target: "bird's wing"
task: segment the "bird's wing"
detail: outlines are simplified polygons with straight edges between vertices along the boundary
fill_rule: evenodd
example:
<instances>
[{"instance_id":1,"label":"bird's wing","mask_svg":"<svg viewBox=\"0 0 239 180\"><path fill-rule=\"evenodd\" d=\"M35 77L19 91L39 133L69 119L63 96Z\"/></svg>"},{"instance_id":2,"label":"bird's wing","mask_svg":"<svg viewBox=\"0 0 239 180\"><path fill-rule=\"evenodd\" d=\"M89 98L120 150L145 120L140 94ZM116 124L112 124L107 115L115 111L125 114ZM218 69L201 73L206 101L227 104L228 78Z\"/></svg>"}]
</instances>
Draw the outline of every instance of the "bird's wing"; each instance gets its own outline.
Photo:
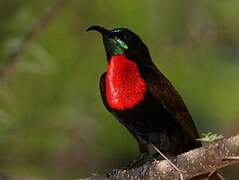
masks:
<instances>
[{"instance_id":1,"label":"bird's wing","mask_svg":"<svg viewBox=\"0 0 239 180\"><path fill-rule=\"evenodd\" d=\"M101 75L100 80L100 91L102 100L105 106L108 110L112 110L111 109L108 104L107 101L106 97L106 93L105 82L106 72L105 72Z\"/></svg>"},{"instance_id":2,"label":"bird's wing","mask_svg":"<svg viewBox=\"0 0 239 180\"><path fill-rule=\"evenodd\" d=\"M167 111L173 116L185 131L192 139L196 141L196 139L200 137L199 136L196 128L190 114L187 109L182 99L171 83L169 81L155 66L147 66L144 71L143 75L150 92L157 101L162 104Z\"/></svg>"}]
</instances>

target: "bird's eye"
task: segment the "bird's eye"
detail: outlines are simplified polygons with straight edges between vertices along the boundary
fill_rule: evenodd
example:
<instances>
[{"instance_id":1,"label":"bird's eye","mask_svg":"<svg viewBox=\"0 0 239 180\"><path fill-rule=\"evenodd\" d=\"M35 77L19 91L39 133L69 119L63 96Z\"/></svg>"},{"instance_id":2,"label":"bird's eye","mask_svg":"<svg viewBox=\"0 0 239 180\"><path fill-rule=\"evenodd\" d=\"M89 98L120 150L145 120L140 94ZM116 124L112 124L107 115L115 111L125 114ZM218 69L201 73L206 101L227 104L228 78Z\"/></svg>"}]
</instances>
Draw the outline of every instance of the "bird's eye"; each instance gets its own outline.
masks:
<instances>
[{"instance_id":1,"label":"bird's eye","mask_svg":"<svg viewBox=\"0 0 239 180\"><path fill-rule=\"evenodd\" d=\"M129 37L126 33L125 35L124 33L123 38L127 40L128 38L129 40Z\"/></svg>"},{"instance_id":2,"label":"bird's eye","mask_svg":"<svg viewBox=\"0 0 239 180\"><path fill-rule=\"evenodd\" d=\"M131 38L131 34L127 33L124 33L123 36L124 40L130 40Z\"/></svg>"}]
</instances>

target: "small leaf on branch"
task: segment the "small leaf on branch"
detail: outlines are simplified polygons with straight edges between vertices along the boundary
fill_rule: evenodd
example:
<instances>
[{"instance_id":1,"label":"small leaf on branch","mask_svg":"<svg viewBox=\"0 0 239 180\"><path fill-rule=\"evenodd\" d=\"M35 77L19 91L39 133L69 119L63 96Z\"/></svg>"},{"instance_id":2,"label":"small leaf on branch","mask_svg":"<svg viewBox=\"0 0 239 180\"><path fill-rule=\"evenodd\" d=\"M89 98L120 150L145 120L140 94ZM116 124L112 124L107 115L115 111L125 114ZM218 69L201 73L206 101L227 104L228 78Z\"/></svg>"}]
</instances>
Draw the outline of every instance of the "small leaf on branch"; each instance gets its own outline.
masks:
<instances>
[{"instance_id":1,"label":"small leaf on branch","mask_svg":"<svg viewBox=\"0 0 239 180\"><path fill-rule=\"evenodd\" d=\"M204 142L211 142L224 138L224 137L225 136L221 135L215 133L210 132L206 133L202 133L202 138L200 138L197 140Z\"/></svg>"}]
</instances>

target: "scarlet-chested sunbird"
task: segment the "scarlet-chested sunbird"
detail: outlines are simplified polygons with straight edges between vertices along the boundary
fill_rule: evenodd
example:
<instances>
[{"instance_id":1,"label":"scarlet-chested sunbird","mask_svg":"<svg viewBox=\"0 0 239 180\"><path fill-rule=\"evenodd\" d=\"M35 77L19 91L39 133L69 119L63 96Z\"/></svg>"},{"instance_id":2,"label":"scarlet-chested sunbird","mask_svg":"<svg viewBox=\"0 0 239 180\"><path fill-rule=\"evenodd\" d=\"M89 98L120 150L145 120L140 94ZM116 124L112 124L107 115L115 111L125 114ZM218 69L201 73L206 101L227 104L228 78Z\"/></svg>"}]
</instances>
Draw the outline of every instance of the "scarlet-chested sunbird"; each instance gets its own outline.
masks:
<instances>
[{"instance_id":1,"label":"scarlet-chested sunbird","mask_svg":"<svg viewBox=\"0 0 239 180\"><path fill-rule=\"evenodd\" d=\"M100 26L92 26L87 29L88 32L92 30L97 31L102 35L108 63L107 71L101 75L100 82L100 90L102 99L105 106L129 131L134 136L138 143L140 152L139 160L145 159L143 158L149 155L149 144L153 145L165 158L178 155L182 153L201 146L199 139L199 135L191 116L180 95L166 77L158 69L153 62L148 49L138 35L126 28L117 28L109 30ZM222 179L218 173L214 173L214 179Z\"/></svg>"},{"instance_id":2,"label":"scarlet-chested sunbird","mask_svg":"<svg viewBox=\"0 0 239 180\"><path fill-rule=\"evenodd\" d=\"M153 62L148 49L138 35L126 28L116 28L111 31L99 26L91 26L86 31L94 30L100 32L102 35L108 62L107 71L101 75L100 82L100 90L103 102L105 106L132 134L138 142L141 155L145 155L149 154L148 145L152 144L160 150L164 155L174 156L195 148L200 147L201 143L197 140L199 136L190 114L179 94L168 80L158 69Z\"/></svg>"}]
</instances>

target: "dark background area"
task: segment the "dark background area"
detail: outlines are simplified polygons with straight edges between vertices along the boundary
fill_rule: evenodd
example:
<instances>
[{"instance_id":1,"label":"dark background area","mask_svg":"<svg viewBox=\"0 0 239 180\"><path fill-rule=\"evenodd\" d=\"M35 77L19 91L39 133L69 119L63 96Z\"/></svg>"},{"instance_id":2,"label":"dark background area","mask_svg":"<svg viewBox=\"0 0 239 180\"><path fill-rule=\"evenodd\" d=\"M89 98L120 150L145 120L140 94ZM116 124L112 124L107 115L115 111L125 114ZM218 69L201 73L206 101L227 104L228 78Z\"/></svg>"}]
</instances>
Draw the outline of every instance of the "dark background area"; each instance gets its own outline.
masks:
<instances>
[{"instance_id":1,"label":"dark background area","mask_svg":"<svg viewBox=\"0 0 239 180\"><path fill-rule=\"evenodd\" d=\"M124 166L137 156L137 144L127 130L115 120L111 114L106 111L101 101L98 87L100 74L106 70L106 59L101 38L97 33L85 33L88 26L97 24L108 28L121 27L126 27L137 33L149 47L154 62L173 84L182 96L191 114L200 133L213 132L222 134L226 137L237 135L239 128L239 26L239 0L217 1L159 0L124 0L118 1L104 0L81 0L77 1L69 0L60 5L57 12L42 20L48 22L38 27L39 19L49 11L56 1L48 0L35 1L31 0L1 0L0 5L0 70L5 71L7 62L11 59L10 55L15 52L25 40L27 33L31 31L33 26L37 26L37 33L33 35L28 43L28 47L23 50L18 60L14 65L10 65L7 72L0 82L0 174L4 175L44 177L63 179L79 178L88 176L92 173L104 173L109 169ZM226 167L222 172L228 180L238 179L238 166Z\"/></svg>"}]
</instances>

